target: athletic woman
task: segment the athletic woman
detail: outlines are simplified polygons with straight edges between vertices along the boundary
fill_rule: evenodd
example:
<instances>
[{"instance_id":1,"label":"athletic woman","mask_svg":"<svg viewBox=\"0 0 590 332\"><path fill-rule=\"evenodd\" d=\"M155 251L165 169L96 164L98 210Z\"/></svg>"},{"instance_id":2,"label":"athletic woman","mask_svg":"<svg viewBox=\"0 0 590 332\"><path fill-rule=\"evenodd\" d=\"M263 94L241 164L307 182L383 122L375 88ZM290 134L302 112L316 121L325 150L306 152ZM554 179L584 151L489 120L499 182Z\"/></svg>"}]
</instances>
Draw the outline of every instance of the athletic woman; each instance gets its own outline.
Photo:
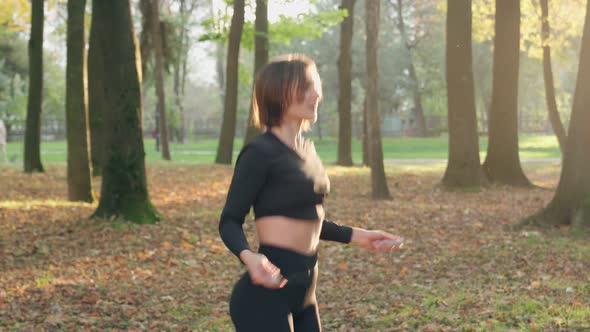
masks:
<instances>
[{"instance_id":1,"label":"athletic woman","mask_svg":"<svg viewBox=\"0 0 590 332\"><path fill-rule=\"evenodd\" d=\"M401 238L382 231L373 231L341 225L325 219L323 204L330 187L328 177L311 141L303 140L302 135L317 118L317 108L322 95L320 79L314 61L303 55L293 54L277 58L260 70L255 83L253 105L253 123L265 131L242 149L237 159L226 202L220 218L219 230L221 238L232 253L248 268L233 288L230 301L230 315L237 332L305 332L322 331L315 291L318 273L317 254L320 240L353 243L378 253L401 248ZM251 250L242 228L245 217L253 206L259 245L257 253Z\"/></svg>"}]
</instances>

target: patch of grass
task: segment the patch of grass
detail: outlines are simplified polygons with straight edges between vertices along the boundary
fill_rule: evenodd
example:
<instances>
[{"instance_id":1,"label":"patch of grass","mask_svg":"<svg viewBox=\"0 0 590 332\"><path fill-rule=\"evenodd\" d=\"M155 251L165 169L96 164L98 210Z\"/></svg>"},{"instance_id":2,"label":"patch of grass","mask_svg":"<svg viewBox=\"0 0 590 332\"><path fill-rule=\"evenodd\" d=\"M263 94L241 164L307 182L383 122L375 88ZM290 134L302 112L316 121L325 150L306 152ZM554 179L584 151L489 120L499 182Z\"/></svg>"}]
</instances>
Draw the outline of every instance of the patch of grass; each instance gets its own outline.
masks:
<instances>
[{"instance_id":1,"label":"patch of grass","mask_svg":"<svg viewBox=\"0 0 590 332\"><path fill-rule=\"evenodd\" d=\"M430 295L426 297L425 297L420 305L421 307L429 310L433 308L437 308L439 305L443 300L441 297L437 296Z\"/></svg>"},{"instance_id":2,"label":"patch of grass","mask_svg":"<svg viewBox=\"0 0 590 332\"><path fill-rule=\"evenodd\" d=\"M193 235L189 235L187 239L186 239L188 243L193 244L191 245L196 245L200 244L201 240L201 239L200 235L196 234L191 234Z\"/></svg>"},{"instance_id":3,"label":"patch of grass","mask_svg":"<svg viewBox=\"0 0 590 332\"><path fill-rule=\"evenodd\" d=\"M43 288L51 284L54 277L52 273L48 271L44 271L42 275L35 278L35 284L37 288Z\"/></svg>"},{"instance_id":4,"label":"patch of grass","mask_svg":"<svg viewBox=\"0 0 590 332\"><path fill-rule=\"evenodd\" d=\"M382 140L384 159L446 159L448 154L448 138L445 134L439 137L418 138L386 137ZM189 142L184 144L176 143L170 143L170 152L173 163L210 164L214 163L218 140L209 138ZM561 154L555 137L551 135L523 135L519 137L520 158L560 158ZM60 162L65 163L67 150L65 141L41 142L41 156L42 162ZM333 137L324 137L320 140L312 136L319 154L326 164L331 164L335 162L337 154L337 139ZM153 163L167 167L172 162L162 161L161 152L155 150L155 141L147 137L144 141L144 147L146 154L146 160L149 164ZM22 165L23 142L11 142L7 144L8 157L16 158L15 164ZM359 164L362 159L362 143L357 139L352 140L352 153L354 162ZM480 137L480 159L484 160L487 147L487 137ZM243 144L243 138L236 138L234 142L234 161Z\"/></svg>"},{"instance_id":5,"label":"patch of grass","mask_svg":"<svg viewBox=\"0 0 590 332\"><path fill-rule=\"evenodd\" d=\"M197 219L212 219L210 218L217 219L220 215L222 211L219 207L219 209L201 209L197 211L193 214L193 217Z\"/></svg>"},{"instance_id":6,"label":"patch of grass","mask_svg":"<svg viewBox=\"0 0 590 332\"><path fill-rule=\"evenodd\" d=\"M175 319L182 322L187 320L188 319L190 320L194 315L195 311L194 307L190 305L181 303L182 304L175 304L166 308L165 311L167 312Z\"/></svg>"},{"instance_id":7,"label":"patch of grass","mask_svg":"<svg viewBox=\"0 0 590 332\"><path fill-rule=\"evenodd\" d=\"M590 329L590 309L588 306L578 305L561 305L556 308L559 313L560 313L558 323L562 323L560 325L570 326L571 327L583 329Z\"/></svg>"},{"instance_id":8,"label":"patch of grass","mask_svg":"<svg viewBox=\"0 0 590 332\"><path fill-rule=\"evenodd\" d=\"M18 322L16 322L11 326L10 327L10 331L22 331L24 325ZM0 326L3 326L2 322L0 322Z\"/></svg>"},{"instance_id":9,"label":"patch of grass","mask_svg":"<svg viewBox=\"0 0 590 332\"><path fill-rule=\"evenodd\" d=\"M412 305L404 305L399 311L395 312L391 312L381 316L379 320L371 326L375 329L382 329L387 328L393 326L397 326L401 328L414 329L424 324L424 319L426 319L423 311L416 307Z\"/></svg>"},{"instance_id":10,"label":"patch of grass","mask_svg":"<svg viewBox=\"0 0 590 332\"><path fill-rule=\"evenodd\" d=\"M359 176L369 174L370 170L368 167L362 166L345 167L341 166L331 165L327 165L327 171L330 177L351 176Z\"/></svg>"},{"instance_id":11,"label":"patch of grass","mask_svg":"<svg viewBox=\"0 0 590 332\"><path fill-rule=\"evenodd\" d=\"M395 162L391 162L386 164L386 170L394 173L411 173L417 176L426 176L439 175L445 171L446 167L446 162L442 162L424 163L417 162L405 164ZM369 172L370 170L368 167L367 169Z\"/></svg>"},{"instance_id":12,"label":"patch of grass","mask_svg":"<svg viewBox=\"0 0 590 332\"><path fill-rule=\"evenodd\" d=\"M463 193L479 193L482 191L481 187L475 186L471 187L455 188L445 189L452 192Z\"/></svg>"},{"instance_id":13,"label":"patch of grass","mask_svg":"<svg viewBox=\"0 0 590 332\"><path fill-rule=\"evenodd\" d=\"M531 298L521 297L499 300L494 317L494 326L501 330L516 328L528 330L543 331L550 329L564 328L564 327L577 329L580 328L590 328L590 308L580 304L566 304L543 301Z\"/></svg>"},{"instance_id":14,"label":"patch of grass","mask_svg":"<svg viewBox=\"0 0 590 332\"><path fill-rule=\"evenodd\" d=\"M543 282L543 286L557 294L563 296L564 298L571 297L575 295L585 298L590 298L590 281L584 282L579 280L575 280L563 278L553 278Z\"/></svg>"},{"instance_id":15,"label":"patch of grass","mask_svg":"<svg viewBox=\"0 0 590 332\"><path fill-rule=\"evenodd\" d=\"M136 227L136 224L135 224L124 219L124 218L119 217L114 219L109 222L109 226L116 230L124 232L128 232L129 231Z\"/></svg>"},{"instance_id":16,"label":"patch of grass","mask_svg":"<svg viewBox=\"0 0 590 332\"><path fill-rule=\"evenodd\" d=\"M556 248L561 249L570 249L576 251L580 259L585 259L590 258L590 245L587 241L587 238L578 238L574 236L570 236L566 237L553 234L546 235L537 231L528 231L520 233L526 238L520 242L525 248L532 249L538 248L539 250L550 251Z\"/></svg>"},{"instance_id":17,"label":"patch of grass","mask_svg":"<svg viewBox=\"0 0 590 332\"><path fill-rule=\"evenodd\" d=\"M214 309L207 305L206 303L195 308L191 308L189 326L193 327L200 331L202 330L213 331L227 331L229 326L233 326L230 319L227 314L218 312L214 314Z\"/></svg>"},{"instance_id":18,"label":"patch of grass","mask_svg":"<svg viewBox=\"0 0 590 332\"><path fill-rule=\"evenodd\" d=\"M401 308L383 315L377 322L369 327L377 330L393 326L403 329L420 329L426 326L451 327L453 331L470 331L483 329L487 331L505 331L513 329L542 331L566 327L571 328L590 328L590 308L580 303L558 303L555 298L533 298L516 294L506 295L501 294L486 300L479 297L475 291L470 292L460 291L450 293L445 297L437 294L444 294L444 289L430 289L433 293L424 297L419 305L406 305ZM483 309L486 315L479 315ZM561 290L565 293L565 288Z\"/></svg>"},{"instance_id":19,"label":"patch of grass","mask_svg":"<svg viewBox=\"0 0 590 332\"><path fill-rule=\"evenodd\" d=\"M38 207L83 207L93 205L89 203L79 202L74 202L63 200L50 199L42 200L34 200L18 201L8 200L4 201L0 201L0 208L11 209L34 209Z\"/></svg>"},{"instance_id":20,"label":"patch of grass","mask_svg":"<svg viewBox=\"0 0 590 332\"><path fill-rule=\"evenodd\" d=\"M532 299L520 299L513 302L501 305L496 308L496 315L503 324L505 328L524 328L531 327L531 322L542 323L546 322L547 318L543 304L536 300Z\"/></svg>"}]
</instances>

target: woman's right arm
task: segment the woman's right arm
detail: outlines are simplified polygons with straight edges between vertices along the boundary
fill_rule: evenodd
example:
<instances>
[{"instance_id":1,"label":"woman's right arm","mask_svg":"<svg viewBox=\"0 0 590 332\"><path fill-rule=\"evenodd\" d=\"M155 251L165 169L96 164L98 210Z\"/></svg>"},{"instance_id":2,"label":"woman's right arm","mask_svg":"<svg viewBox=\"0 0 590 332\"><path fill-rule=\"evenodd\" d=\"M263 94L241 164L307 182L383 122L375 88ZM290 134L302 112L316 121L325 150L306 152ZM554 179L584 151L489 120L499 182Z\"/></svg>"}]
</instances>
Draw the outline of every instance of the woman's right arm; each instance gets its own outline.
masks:
<instances>
[{"instance_id":1,"label":"woman's right arm","mask_svg":"<svg viewBox=\"0 0 590 332\"><path fill-rule=\"evenodd\" d=\"M221 214L219 225L219 232L223 241L230 251L245 264L245 256L251 253L243 228L245 218L254 202L265 180L267 173L267 157L259 146L249 144L242 149L237 159L231 183L228 192L226 202Z\"/></svg>"},{"instance_id":2,"label":"woman's right arm","mask_svg":"<svg viewBox=\"0 0 590 332\"><path fill-rule=\"evenodd\" d=\"M237 159L233 177L229 188L225 206L220 217L219 232L223 241L228 248L246 267L253 283L269 288L283 288L287 281L280 274L280 270L263 255L251 251L243 230L243 224L247 215L266 179L268 167L268 157L261 148L250 144L243 148Z\"/></svg>"}]
</instances>

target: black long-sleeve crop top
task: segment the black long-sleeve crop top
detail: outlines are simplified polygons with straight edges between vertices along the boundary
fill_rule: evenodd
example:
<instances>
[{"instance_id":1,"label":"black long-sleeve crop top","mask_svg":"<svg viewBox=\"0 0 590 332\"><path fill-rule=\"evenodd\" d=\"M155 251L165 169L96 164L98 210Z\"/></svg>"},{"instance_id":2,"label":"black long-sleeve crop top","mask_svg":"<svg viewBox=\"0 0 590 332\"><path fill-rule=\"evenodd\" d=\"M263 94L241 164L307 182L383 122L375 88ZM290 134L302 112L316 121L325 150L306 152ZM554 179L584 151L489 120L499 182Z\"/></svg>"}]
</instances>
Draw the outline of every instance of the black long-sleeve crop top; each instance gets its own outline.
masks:
<instances>
[{"instance_id":1,"label":"black long-sleeve crop top","mask_svg":"<svg viewBox=\"0 0 590 332\"><path fill-rule=\"evenodd\" d=\"M242 148L237 159L232 180L229 188L225 205L220 216L219 229L220 236L230 251L239 258L240 252L249 248L243 229L245 218L253 205L255 219L266 216L277 215L313 221L319 218L316 208L316 204L323 204L325 196L329 191L329 180L311 142L307 141L298 151L293 150L268 130ZM323 219L320 239L347 243L351 242L352 228Z\"/></svg>"}]
</instances>

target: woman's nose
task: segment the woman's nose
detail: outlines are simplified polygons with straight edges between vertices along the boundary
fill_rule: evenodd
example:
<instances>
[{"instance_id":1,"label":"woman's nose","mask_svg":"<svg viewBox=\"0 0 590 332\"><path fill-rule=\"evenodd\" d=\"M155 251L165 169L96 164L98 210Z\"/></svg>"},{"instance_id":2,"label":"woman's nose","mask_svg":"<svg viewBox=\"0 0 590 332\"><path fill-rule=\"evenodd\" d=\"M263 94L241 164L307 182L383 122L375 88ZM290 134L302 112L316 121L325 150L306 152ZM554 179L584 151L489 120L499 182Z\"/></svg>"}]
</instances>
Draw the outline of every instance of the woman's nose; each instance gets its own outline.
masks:
<instances>
[{"instance_id":1,"label":"woman's nose","mask_svg":"<svg viewBox=\"0 0 590 332\"><path fill-rule=\"evenodd\" d=\"M318 99L320 97L319 92L315 89L312 90L312 95L314 99Z\"/></svg>"}]
</instances>

